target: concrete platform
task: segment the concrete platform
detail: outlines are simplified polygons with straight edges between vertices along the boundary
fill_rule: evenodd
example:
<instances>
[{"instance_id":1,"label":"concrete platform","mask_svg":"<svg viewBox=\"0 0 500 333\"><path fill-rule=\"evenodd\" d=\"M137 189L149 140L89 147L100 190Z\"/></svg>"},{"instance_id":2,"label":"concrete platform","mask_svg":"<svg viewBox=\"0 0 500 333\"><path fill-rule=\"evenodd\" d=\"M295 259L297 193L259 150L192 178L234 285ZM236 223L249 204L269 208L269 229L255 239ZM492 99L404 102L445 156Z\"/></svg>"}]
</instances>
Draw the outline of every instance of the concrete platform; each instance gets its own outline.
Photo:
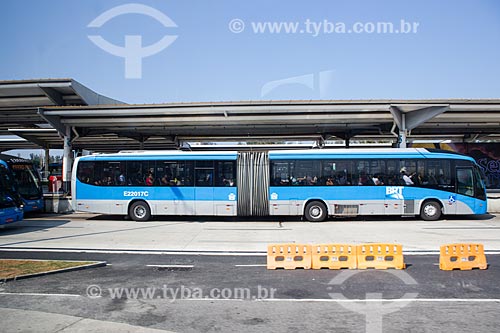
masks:
<instances>
[{"instance_id":1,"label":"concrete platform","mask_svg":"<svg viewBox=\"0 0 500 333\"><path fill-rule=\"evenodd\" d=\"M357 243L373 242L402 243L405 251L438 251L440 245L448 243L475 242L483 243L486 250L500 250L500 239L497 235L500 228L500 217L493 215L454 217L435 222L427 222L414 218L359 218L352 220L337 220L321 223L311 223L288 219L245 220L221 219L207 217L187 218L176 217L171 219L162 216L161 220L147 222L126 221L123 217L75 213L66 215L30 217L23 222L0 231L0 248L71 249L89 250L188 251L253 252L264 253L268 243Z\"/></svg>"},{"instance_id":2,"label":"concrete platform","mask_svg":"<svg viewBox=\"0 0 500 333\"><path fill-rule=\"evenodd\" d=\"M121 323L96 320L67 315L45 312L16 309L0 308L0 316L2 319L2 332L6 333L13 332L49 332L68 333L85 332L136 333L164 333L169 331L148 328Z\"/></svg>"}]
</instances>

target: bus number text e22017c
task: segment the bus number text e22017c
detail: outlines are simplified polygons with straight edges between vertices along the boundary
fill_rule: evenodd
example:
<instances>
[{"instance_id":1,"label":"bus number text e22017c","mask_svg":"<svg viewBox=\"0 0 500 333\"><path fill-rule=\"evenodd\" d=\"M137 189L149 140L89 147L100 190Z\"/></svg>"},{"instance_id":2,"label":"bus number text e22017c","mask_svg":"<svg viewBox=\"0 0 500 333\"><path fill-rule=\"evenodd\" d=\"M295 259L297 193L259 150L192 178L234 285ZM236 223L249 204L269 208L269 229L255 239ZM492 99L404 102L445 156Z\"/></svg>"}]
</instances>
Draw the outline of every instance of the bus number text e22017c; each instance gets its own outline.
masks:
<instances>
[{"instance_id":1,"label":"bus number text e22017c","mask_svg":"<svg viewBox=\"0 0 500 333\"><path fill-rule=\"evenodd\" d=\"M149 196L149 192L147 191L124 191L124 194L122 194L126 197L147 197Z\"/></svg>"}]
</instances>

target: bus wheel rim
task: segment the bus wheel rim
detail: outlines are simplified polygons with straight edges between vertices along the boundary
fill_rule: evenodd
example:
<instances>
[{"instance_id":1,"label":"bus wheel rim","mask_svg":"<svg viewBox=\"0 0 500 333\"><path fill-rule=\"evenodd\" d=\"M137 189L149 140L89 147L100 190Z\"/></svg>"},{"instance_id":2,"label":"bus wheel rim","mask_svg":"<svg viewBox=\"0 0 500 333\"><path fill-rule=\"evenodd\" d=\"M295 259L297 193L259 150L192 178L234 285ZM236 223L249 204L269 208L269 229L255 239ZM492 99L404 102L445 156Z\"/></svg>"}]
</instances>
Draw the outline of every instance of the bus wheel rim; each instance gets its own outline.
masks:
<instances>
[{"instance_id":1,"label":"bus wheel rim","mask_svg":"<svg viewBox=\"0 0 500 333\"><path fill-rule=\"evenodd\" d=\"M134 209L134 215L139 218L143 218L146 214L146 211L144 207L140 206L139 206Z\"/></svg>"},{"instance_id":2,"label":"bus wheel rim","mask_svg":"<svg viewBox=\"0 0 500 333\"><path fill-rule=\"evenodd\" d=\"M437 214L437 210L435 206L433 205L426 205L424 209L424 213L428 216L435 216Z\"/></svg>"},{"instance_id":3,"label":"bus wheel rim","mask_svg":"<svg viewBox=\"0 0 500 333\"><path fill-rule=\"evenodd\" d=\"M321 216L322 212L321 208L317 206L313 206L315 207L312 207L310 211L310 215L315 218L319 218L317 217Z\"/></svg>"}]
</instances>

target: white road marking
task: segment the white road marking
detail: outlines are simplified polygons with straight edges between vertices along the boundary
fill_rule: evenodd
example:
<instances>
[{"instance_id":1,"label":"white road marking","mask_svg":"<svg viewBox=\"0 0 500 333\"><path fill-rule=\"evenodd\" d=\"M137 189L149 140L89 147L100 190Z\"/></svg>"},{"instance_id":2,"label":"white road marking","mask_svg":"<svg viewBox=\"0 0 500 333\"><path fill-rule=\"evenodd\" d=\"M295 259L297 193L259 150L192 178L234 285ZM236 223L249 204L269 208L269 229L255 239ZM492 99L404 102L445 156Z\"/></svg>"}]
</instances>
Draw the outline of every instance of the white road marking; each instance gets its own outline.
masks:
<instances>
[{"instance_id":1,"label":"white road marking","mask_svg":"<svg viewBox=\"0 0 500 333\"><path fill-rule=\"evenodd\" d=\"M266 256L267 252L224 252L202 251L190 251L146 250L106 250L84 249L77 248L73 249L65 249L23 248L6 248L0 247L0 251L21 252L40 252L63 253L85 253L108 254L146 254L177 255L189 255L212 256Z\"/></svg>"},{"instance_id":2,"label":"white road marking","mask_svg":"<svg viewBox=\"0 0 500 333\"><path fill-rule=\"evenodd\" d=\"M243 265L245 264L241 264L239 265L233 265L236 267L265 267L268 265L264 264L251 264Z\"/></svg>"},{"instance_id":3,"label":"white road marking","mask_svg":"<svg viewBox=\"0 0 500 333\"><path fill-rule=\"evenodd\" d=\"M5 248L0 246L0 251L21 252L43 252L66 253L85 253L108 254L146 254L179 255L189 255L212 256L267 256L267 252L238 252L198 251L185 251L163 250L113 250L111 249L107 250L85 249L80 248L70 249L56 249L52 248L48 249L40 248L12 248L14 247ZM439 251L429 250L427 251L403 251L403 254L409 256L434 255L439 255ZM500 254L500 250L485 250L485 255L496 255Z\"/></svg>"},{"instance_id":4,"label":"white road marking","mask_svg":"<svg viewBox=\"0 0 500 333\"><path fill-rule=\"evenodd\" d=\"M195 266L193 265L170 265L152 264L148 264L147 267L165 268L192 268Z\"/></svg>"},{"instance_id":5,"label":"white road marking","mask_svg":"<svg viewBox=\"0 0 500 333\"><path fill-rule=\"evenodd\" d=\"M500 303L500 299L441 299L437 299L401 298L399 299L257 299L257 301L283 302L330 302L345 303L368 302L381 302L379 301L388 302L442 302L465 303L469 302L474 303L482 303L480 302L489 303L493 303L497 302Z\"/></svg>"},{"instance_id":6,"label":"white road marking","mask_svg":"<svg viewBox=\"0 0 500 333\"><path fill-rule=\"evenodd\" d=\"M329 302L342 303L375 302L416 302L423 303L427 302L438 303L443 303L447 302L454 303L500 303L500 299L469 299L465 298L459 299L454 298L450 299L438 298L440 299L418 298L383 299L290 299L265 298L261 299L251 299L252 301L263 302ZM58 297L82 297L82 295L72 294L61 294L39 293L18 293L0 292L0 295L13 296L35 296ZM213 298L186 298L182 299L177 299L177 301L181 300L194 301L247 301L247 299Z\"/></svg>"},{"instance_id":7,"label":"white road marking","mask_svg":"<svg viewBox=\"0 0 500 333\"><path fill-rule=\"evenodd\" d=\"M18 293L0 292L0 295L4 295L23 296L39 296L58 297L80 297L83 295L71 294L61 294L41 293Z\"/></svg>"}]
</instances>

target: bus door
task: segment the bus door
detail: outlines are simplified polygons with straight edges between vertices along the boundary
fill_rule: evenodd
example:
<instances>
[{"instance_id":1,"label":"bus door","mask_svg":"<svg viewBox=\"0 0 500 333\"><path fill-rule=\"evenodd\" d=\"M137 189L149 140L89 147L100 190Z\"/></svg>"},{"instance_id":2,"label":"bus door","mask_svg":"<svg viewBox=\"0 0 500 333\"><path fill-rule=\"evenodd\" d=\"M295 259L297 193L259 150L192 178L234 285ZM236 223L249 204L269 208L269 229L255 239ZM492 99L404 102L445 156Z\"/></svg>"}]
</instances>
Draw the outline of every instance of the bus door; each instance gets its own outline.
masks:
<instances>
[{"instance_id":1,"label":"bus door","mask_svg":"<svg viewBox=\"0 0 500 333\"><path fill-rule=\"evenodd\" d=\"M449 204L451 200L455 209L450 213L455 214L467 214L472 213L467 209L469 208L476 212L475 202L478 201L474 199L474 175L472 167L457 167L456 172L456 195L450 194ZM461 204L464 203L465 205Z\"/></svg>"},{"instance_id":2,"label":"bus door","mask_svg":"<svg viewBox=\"0 0 500 333\"><path fill-rule=\"evenodd\" d=\"M163 199L158 209L159 214L174 215L195 215L195 190L192 178L193 162L189 161L166 161L156 161L157 174L156 173L160 187L156 189L160 192L159 197ZM140 169L136 169L131 171L132 175ZM130 166L133 164L129 162Z\"/></svg>"},{"instance_id":3,"label":"bus door","mask_svg":"<svg viewBox=\"0 0 500 333\"><path fill-rule=\"evenodd\" d=\"M385 214L392 215L402 215L404 212L405 199L404 196L404 186L386 186L385 189L386 190L384 204L385 210Z\"/></svg>"},{"instance_id":4,"label":"bus door","mask_svg":"<svg viewBox=\"0 0 500 333\"><path fill-rule=\"evenodd\" d=\"M386 176L384 180L385 186L385 191L384 208L385 214L392 215L402 215L404 211L405 188L400 180L400 166L399 161L395 160L387 160L386 163L387 172Z\"/></svg>"},{"instance_id":5,"label":"bus door","mask_svg":"<svg viewBox=\"0 0 500 333\"><path fill-rule=\"evenodd\" d=\"M214 161L196 161L195 164L195 207L195 215L214 215Z\"/></svg>"}]
</instances>

